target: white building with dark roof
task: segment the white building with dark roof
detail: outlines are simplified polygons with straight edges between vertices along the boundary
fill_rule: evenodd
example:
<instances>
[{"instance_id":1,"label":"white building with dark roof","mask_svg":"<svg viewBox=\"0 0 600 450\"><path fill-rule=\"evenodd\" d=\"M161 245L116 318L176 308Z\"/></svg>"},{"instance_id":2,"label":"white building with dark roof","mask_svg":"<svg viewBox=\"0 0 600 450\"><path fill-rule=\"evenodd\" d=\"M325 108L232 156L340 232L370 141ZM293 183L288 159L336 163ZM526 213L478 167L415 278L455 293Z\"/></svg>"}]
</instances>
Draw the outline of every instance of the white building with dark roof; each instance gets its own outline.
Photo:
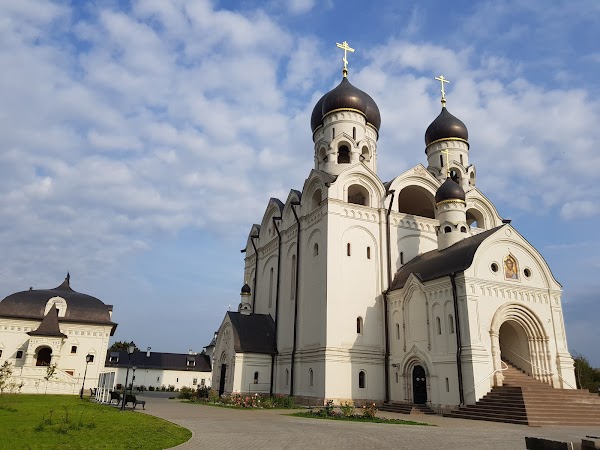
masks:
<instances>
[{"instance_id":1,"label":"white building with dark roof","mask_svg":"<svg viewBox=\"0 0 600 450\"><path fill-rule=\"evenodd\" d=\"M97 298L74 291L70 286L70 277L68 274L63 283L54 289L37 290L31 289L10 295L0 302L0 365L8 361L13 367L12 383L22 385L21 392L34 393L42 392L70 394L78 393L82 386L85 373L85 388L96 387L99 373L104 367L104 356L107 350L109 338L114 334L117 324L112 321L112 305L107 305ZM56 370L46 384L47 368L56 364Z\"/></svg>"},{"instance_id":2,"label":"white building with dark roof","mask_svg":"<svg viewBox=\"0 0 600 450\"><path fill-rule=\"evenodd\" d=\"M393 405L416 404L444 410L475 404L492 391L498 395L513 387L520 394L529 381L537 389L551 389L549 396L565 396L561 408L575 398L573 361L568 350L561 300L561 288L541 254L501 217L492 203L478 188L475 165L476 149L470 149L466 125L447 110L443 88L441 114L425 129L425 162L384 183L377 174L378 141L382 121L374 99L348 82L346 67L340 84L317 101L311 117L314 167L300 191L292 189L284 202L271 197L260 223L252 225L245 247L244 285L237 313L227 313L219 330L214 351L213 384L221 392L252 392L252 382L265 383L264 392L292 395L309 403L322 403L327 400ZM519 370L526 373L525 381L518 376ZM509 411L507 416L522 417Z\"/></svg>"}]
</instances>

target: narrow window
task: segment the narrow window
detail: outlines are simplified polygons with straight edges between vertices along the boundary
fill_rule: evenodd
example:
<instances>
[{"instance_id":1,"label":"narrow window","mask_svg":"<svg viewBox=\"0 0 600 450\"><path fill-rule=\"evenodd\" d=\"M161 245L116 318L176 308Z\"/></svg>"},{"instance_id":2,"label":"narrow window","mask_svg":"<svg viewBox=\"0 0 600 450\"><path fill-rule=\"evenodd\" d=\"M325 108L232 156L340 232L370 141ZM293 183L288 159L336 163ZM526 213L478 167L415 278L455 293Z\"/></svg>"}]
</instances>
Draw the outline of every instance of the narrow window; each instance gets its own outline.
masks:
<instances>
[{"instance_id":1,"label":"narrow window","mask_svg":"<svg viewBox=\"0 0 600 450\"><path fill-rule=\"evenodd\" d=\"M94 362L94 355L89 355L89 363L90 363Z\"/></svg>"},{"instance_id":2,"label":"narrow window","mask_svg":"<svg viewBox=\"0 0 600 450\"><path fill-rule=\"evenodd\" d=\"M295 294L296 274L296 256L294 255L292 256L291 275L291 292L290 299L293 300L295 299Z\"/></svg>"},{"instance_id":3,"label":"narrow window","mask_svg":"<svg viewBox=\"0 0 600 450\"><path fill-rule=\"evenodd\" d=\"M201 379L201 386L205 386L206 384L206 379Z\"/></svg>"},{"instance_id":4,"label":"narrow window","mask_svg":"<svg viewBox=\"0 0 600 450\"><path fill-rule=\"evenodd\" d=\"M269 293L269 300L268 305L270 309L272 307L273 287L274 270L272 267L270 270Z\"/></svg>"},{"instance_id":5,"label":"narrow window","mask_svg":"<svg viewBox=\"0 0 600 450\"><path fill-rule=\"evenodd\" d=\"M72 347L71 345L71 354L76 354L77 352L77 346L73 345Z\"/></svg>"},{"instance_id":6,"label":"narrow window","mask_svg":"<svg viewBox=\"0 0 600 450\"><path fill-rule=\"evenodd\" d=\"M356 321L357 330L357 334L362 334L363 326L363 321L362 317L358 317Z\"/></svg>"},{"instance_id":7,"label":"narrow window","mask_svg":"<svg viewBox=\"0 0 600 450\"><path fill-rule=\"evenodd\" d=\"M370 247L367 247L367 259L371 259L371 251Z\"/></svg>"},{"instance_id":8,"label":"narrow window","mask_svg":"<svg viewBox=\"0 0 600 450\"><path fill-rule=\"evenodd\" d=\"M356 140L356 129L357 128L353 127L353 139Z\"/></svg>"},{"instance_id":9,"label":"narrow window","mask_svg":"<svg viewBox=\"0 0 600 450\"><path fill-rule=\"evenodd\" d=\"M444 229L445 234L446 233L450 233L451 232L451 228L450 226L446 226Z\"/></svg>"},{"instance_id":10,"label":"narrow window","mask_svg":"<svg viewBox=\"0 0 600 450\"><path fill-rule=\"evenodd\" d=\"M403 252L400 252L400 264L404 264L404 259Z\"/></svg>"},{"instance_id":11,"label":"narrow window","mask_svg":"<svg viewBox=\"0 0 600 450\"><path fill-rule=\"evenodd\" d=\"M448 318L449 334L454 334L454 323L453 316L451 315L449 315Z\"/></svg>"},{"instance_id":12,"label":"narrow window","mask_svg":"<svg viewBox=\"0 0 600 450\"><path fill-rule=\"evenodd\" d=\"M395 376L395 382L398 383L398 374L396 371Z\"/></svg>"},{"instance_id":13,"label":"narrow window","mask_svg":"<svg viewBox=\"0 0 600 450\"><path fill-rule=\"evenodd\" d=\"M16 352L16 359L21 359L23 355L23 351L20 350Z\"/></svg>"},{"instance_id":14,"label":"narrow window","mask_svg":"<svg viewBox=\"0 0 600 450\"><path fill-rule=\"evenodd\" d=\"M364 371L360 371L359 374L359 388L364 389L365 387L365 373Z\"/></svg>"},{"instance_id":15,"label":"narrow window","mask_svg":"<svg viewBox=\"0 0 600 450\"><path fill-rule=\"evenodd\" d=\"M443 168L444 165L443 160L443 155L440 154L440 164Z\"/></svg>"},{"instance_id":16,"label":"narrow window","mask_svg":"<svg viewBox=\"0 0 600 450\"><path fill-rule=\"evenodd\" d=\"M309 370L309 386L312 387L313 385L314 380L313 371L311 367Z\"/></svg>"},{"instance_id":17,"label":"narrow window","mask_svg":"<svg viewBox=\"0 0 600 450\"><path fill-rule=\"evenodd\" d=\"M176 381L177 383L179 380L177 376Z\"/></svg>"},{"instance_id":18,"label":"narrow window","mask_svg":"<svg viewBox=\"0 0 600 450\"><path fill-rule=\"evenodd\" d=\"M460 230L462 233L466 233L467 231L466 227L462 226L460 229Z\"/></svg>"},{"instance_id":19,"label":"narrow window","mask_svg":"<svg viewBox=\"0 0 600 450\"><path fill-rule=\"evenodd\" d=\"M460 161L461 165L465 166L464 165L463 160L463 156L461 153L460 157Z\"/></svg>"},{"instance_id":20,"label":"narrow window","mask_svg":"<svg viewBox=\"0 0 600 450\"><path fill-rule=\"evenodd\" d=\"M285 385L288 386L289 384L289 371L290 370L286 369L285 374Z\"/></svg>"},{"instance_id":21,"label":"narrow window","mask_svg":"<svg viewBox=\"0 0 600 450\"><path fill-rule=\"evenodd\" d=\"M159 382L160 377L157 377L156 381Z\"/></svg>"},{"instance_id":22,"label":"narrow window","mask_svg":"<svg viewBox=\"0 0 600 450\"><path fill-rule=\"evenodd\" d=\"M319 244L315 243L313 249L313 256L318 256L319 248L318 250L318 245Z\"/></svg>"},{"instance_id":23,"label":"narrow window","mask_svg":"<svg viewBox=\"0 0 600 450\"><path fill-rule=\"evenodd\" d=\"M441 335L441 322L440 317L436 317L436 324L437 334L440 335Z\"/></svg>"},{"instance_id":24,"label":"narrow window","mask_svg":"<svg viewBox=\"0 0 600 450\"><path fill-rule=\"evenodd\" d=\"M336 138L335 137L335 128L332 128L332 139Z\"/></svg>"},{"instance_id":25,"label":"narrow window","mask_svg":"<svg viewBox=\"0 0 600 450\"><path fill-rule=\"evenodd\" d=\"M346 163L350 163L350 149L345 145L341 145L338 149L338 164Z\"/></svg>"},{"instance_id":26,"label":"narrow window","mask_svg":"<svg viewBox=\"0 0 600 450\"><path fill-rule=\"evenodd\" d=\"M446 388L446 392L449 392L450 391L449 386L449 381L448 377L445 378Z\"/></svg>"},{"instance_id":27,"label":"narrow window","mask_svg":"<svg viewBox=\"0 0 600 450\"><path fill-rule=\"evenodd\" d=\"M193 378L193 383L192 383L194 386L197 385L198 380L197 378Z\"/></svg>"},{"instance_id":28,"label":"narrow window","mask_svg":"<svg viewBox=\"0 0 600 450\"><path fill-rule=\"evenodd\" d=\"M2 349L0 349L0 358L2 355Z\"/></svg>"},{"instance_id":29,"label":"narrow window","mask_svg":"<svg viewBox=\"0 0 600 450\"><path fill-rule=\"evenodd\" d=\"M254 376L253 381L254 384L258 384L259 374L259 372L254 372Z\"/></svg>"},{"instance_id":30,"label":"narrow window","mask_svg":"<svg viewBox=\"0 0 600 450\"><path fill-rule=\"evenodd\" d=\"M396 339L399 340L400 338L400 328L399 323L396 323L396 327L395 325L396 331Z\"/></svg>"},{"instance_id":31,"label":"narrow window","mask_svg":"<svg viewBox=\"0 0 600 450\"><path fill-rule=\"evenodd\" d=\"M347 243L347 256L351 256L351 247L350 243Z\"/></svg>"}]
</instances>

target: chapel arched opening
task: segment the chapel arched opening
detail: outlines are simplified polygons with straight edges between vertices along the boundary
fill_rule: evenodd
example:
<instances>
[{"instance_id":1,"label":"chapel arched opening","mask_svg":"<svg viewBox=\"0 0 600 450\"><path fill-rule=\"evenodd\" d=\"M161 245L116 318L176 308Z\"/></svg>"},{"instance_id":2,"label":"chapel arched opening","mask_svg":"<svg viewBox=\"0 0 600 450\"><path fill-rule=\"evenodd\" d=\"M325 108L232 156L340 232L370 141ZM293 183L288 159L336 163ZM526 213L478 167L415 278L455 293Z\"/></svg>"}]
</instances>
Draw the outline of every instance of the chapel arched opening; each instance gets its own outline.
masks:
<instances>
[{"instance_id":1,"label":"chapel arched opening","mask_svg":"<svg viewBox=\"0 0 600 450\"><path fill-rule=\"evenodd\" d=\"M527 333L521 324L514 320L506 320L501 326L499 332L499 338L501 359L513 365L522 370L529 375L532 375L531 356L529 346L529 341Z\"/></svg>"},{"instance_id":2,"label":"chapel arched opening","mask_svg":"<svg viewBox=\"0 0 600 450\"><path fill-rule=\"evenodd\" d=\"M42 347L37 350L36 365L37 366L50 366L51 362L52 354L52 349L48 347Z\"/></svg>"},{"instance_id":3,"label":"chapel arched opening","mask_svg":"<svg viewBox=\"0 0 600 450\"><path fill-rule=\"evenodd\" d=\"M427 190L419 186L408 186L401 190L398 196L399 212L428 218L435 219L434 203L434 196Z\"/></svg>"}]
</instances>

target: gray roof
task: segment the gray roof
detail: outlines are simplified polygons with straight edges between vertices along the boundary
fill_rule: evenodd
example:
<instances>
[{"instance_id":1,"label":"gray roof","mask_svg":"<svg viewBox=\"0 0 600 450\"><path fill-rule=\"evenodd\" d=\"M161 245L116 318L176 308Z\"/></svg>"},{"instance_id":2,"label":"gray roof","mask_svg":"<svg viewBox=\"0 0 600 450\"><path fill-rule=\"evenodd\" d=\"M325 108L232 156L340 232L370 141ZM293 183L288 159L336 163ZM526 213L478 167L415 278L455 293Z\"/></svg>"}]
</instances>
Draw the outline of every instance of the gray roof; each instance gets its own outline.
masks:
<instances>
[{"instance_id":1,"label":"gray roof","mask_svg":"<svg viewBox=\"0 0 600 450\"><path fill-rule=\"evenodd\" d=\"M234 333L234 348L237 353L248 353L277 354L275 343L275 324L271 316L267 314L251 314L247 315L231 311L227 313L231 321Z\"/></svg>"},{"instance_id":2,"label":"gray roof","mask_svg":"<svg viewBox=\"0 0 600 450\"><path fill-rule=\"evenodd\" d=\"M410 261L397 271L394 277L390 290L395 290L403 288L410 275L413 274L422 282L433 280L455 273L463 271L471 266L476 251L483 241L500 229L502 225L467 238L443 250L434 250L420 255Z\"/></svg>"},{"instance_id":3,"label":"gray roof","mask_svg":"<svg viewBox=\"0 0 600 450\"><path fill-rule=\"evenodd\" d=\"M136 351L131 356L131 367L136 366L137 369L151 369L176 370L202 372L211 372L211 362L209 356L205 354L187 354L151 352L149 356L144 351ZM106 356L105 367L128 367L129 360L127 351L112 351L108 350ZM118 357L118 362L111 362L109 357ZM188 361L193 361L195 365L188 365Z\"/></svg>"},{"instance_id":4,"label":"gray roof","mask_svg":"<svg viewBox=\"0 0 600 450\"><path fill-rule=\"evenodd\" d=\"M0 302L0 317L39 319L44 319L44 313L48 300L54 297L61 297L66 301L67 305L65 316L60 318L60 322L76 322L113 325L113 332L117 325L112 322L110 317L111 305L107 305L97 298L74 291L70 286L70 278L68 275L64 282L54 289L21 291L8 296Z\"/></svg>"},{"instance_id":5,"label":"gray roof","mask_svg":"<svg viewBox=\"0 0 600 450\"><path fill-rule=\"evenodd\" d=\"M67 336L60 331L59 323L58 318L58 311L54 303L36 330L26 333L32 336L46 336L66 338Z\"/></svg>"}]
</instances>

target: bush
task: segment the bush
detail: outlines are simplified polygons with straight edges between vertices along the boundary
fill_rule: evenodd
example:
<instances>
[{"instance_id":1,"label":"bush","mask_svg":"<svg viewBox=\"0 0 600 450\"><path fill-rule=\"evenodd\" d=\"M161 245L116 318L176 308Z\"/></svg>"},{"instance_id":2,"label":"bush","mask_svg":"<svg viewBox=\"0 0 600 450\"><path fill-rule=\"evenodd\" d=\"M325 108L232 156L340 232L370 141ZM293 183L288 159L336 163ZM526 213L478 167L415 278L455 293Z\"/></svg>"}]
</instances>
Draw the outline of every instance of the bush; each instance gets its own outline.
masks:
<instances>
[{"instance_id":1,"label":"bush","mask_svg":"<svg viewBox=\"0 0 600 450\"><path fill-rule=\"evenodd\" d=\"M353 405L349 402L346 402L341 404L340 408L341 410L341 414L345 417L350 417L354 415L355 409Z\"/></svg>"},{"instance_id":2,"label":"bush","mask_svg":"<svg viewBox=\"0 0 600 450\"><path fill-rule=\"evenodd\" d=\"M149 386L148 389L150 391L154 391L155 389L155 387L153 386Z\"/></svg>"},{"instance_id":3,"label":"bush","mask_svg":"<svg viewBox=\"0 0 600 450\"><path fill-rule=\"evenodd\" d=\"M273 407L280 408L294 408L296 405L293 397L285 395L278 394L273 397L272 396L273 402Z\"/></svg>"},{"instance_id":4,"label":"bush","mask_svg":"<svg viewBox=\"0 0 600 450\"><path fill-rule=\"evenodd\" d=\"M362 411L363 417L371 419L375 417L377 410L378 410L375 403L373 403L369 405L365 405L362 407Z\"/></svg>"},{"instance_id":5,"label":"bush","mask_svg":"<svg viewBox=\"0 0 600 450\"><path fill-rule=\"evenodd\" d=\"M210 387L204 386L200 386L197 391L197 398L209 398Z\"/></svg>"},{"instance_id":6,"label":"bush","mask_svg":"<svg viewBox=\"0 0 600 450\"><path fill-rule=\"evenodd\" d=\"M195 392L194 390L188 387L182 387L179 391L178 399L184 399L188 400L192 398L192 397Z\"/></svg>"}]
</instances>

